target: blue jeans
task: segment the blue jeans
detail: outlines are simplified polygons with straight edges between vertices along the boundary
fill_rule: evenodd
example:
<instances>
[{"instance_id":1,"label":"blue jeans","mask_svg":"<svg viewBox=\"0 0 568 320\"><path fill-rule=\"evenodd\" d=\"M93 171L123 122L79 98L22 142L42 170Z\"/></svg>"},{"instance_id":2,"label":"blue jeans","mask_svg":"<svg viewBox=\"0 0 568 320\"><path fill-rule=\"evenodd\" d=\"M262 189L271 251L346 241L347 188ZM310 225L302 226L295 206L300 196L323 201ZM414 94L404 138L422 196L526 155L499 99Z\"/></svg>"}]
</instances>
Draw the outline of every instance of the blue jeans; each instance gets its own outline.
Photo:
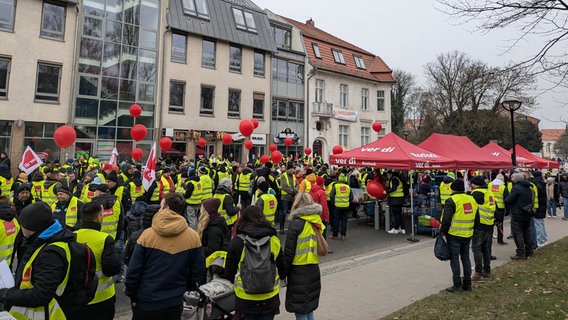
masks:
<instances>
[{"instance_id":1,"label":"blue jeans","mask_svg":"<svg viewBox=\"0 0 568 320\"><path fill-rule=\"evenodd\" d=\"M325 228L322 234L325 240L326 239L327 241L327 232L329 223L328 223L324 221L322 221L325 227Z\"/></svg>"},{"instance_id":2,"label":"blue jeans","mask_svg":"<svg viewBox=\"0 0 568 320\"><path fill-rule=\"evenodd\" d=\"M116 245L115 245L120 262L121 266L120 272L115 277L116 280L120 280L122 277L124 273L124 262L123 264L124 258L124 251L125 239L124 241L125 236L125 232L123 231L119 231L119 235L117 238L118 242L117 240Z\"/></svg>"},{"instance_id":3,"label":"blue jeans","mask_svg":"<svg viewBox=\"0 0 568 320\"><path fill-rule=\"evenodd\" d=\"M568 198L563 197L562 200L563 198L564 212L564 217L567 218L568 218Z\"/></svg>"},{"instance_id":4,"label":"blue jeans","mask_svg":"<svg viewBox=\"0 0 568 320\"><path fill-rule=\"evenodd\" d=\"M273 320L275 316L274 314L247 314L241 319L246 320Z\"/></svg>"},{"instance_id":5,"label":"blue jeans","mask_svg":"<svg viewBox=\"0 0 568 320\"><path fill-rule=\"evenodd\" d=\"M286 215L290 206L291 206L292 201L286 200L282 200L281 202L281 206L278 216L280 230L284 230L284 227L286 219Z\"/></svg>"},{"instance_id":6,"label":"blue jeans","mask_svg":"<svg viewBox=\"0 0 568 320\"><path fill-rule=\"evenodd\" d=\"M552 217L556 217L557 215L556 210L557 210L556 206L556 202L555 199L548 199L547 202L547 210L548 216Z\"/></svg>"},{"instance_id":7,"label":"blue jeans","mask_svg":"<svg viewBox=\"0 0 568 320\"><path fill-rule=\"evenodd\" d=\"M463 279L467 281L467 280L471 280L471 264L469 252L470 246L471 238L458 237L447 234L446 237L450 252L450 267L451 267L454 284L461 282L460 257L463 268Z\"/></svg>"},{"instance_id":8,"label":"blue jeans","mask_svg":"<svg viewBox=\"0 0 568 320\"><path fill-rule=\"evenodd\" d=\"M541 246L548 241L547 240L547 234L546 232L544 219L533 218L532 220L535 233L535 237L537 246Z\"/></svg>"},{"instance_id":9,"label":"blue jeans","mask_svg":"<svg viewBox=\"0 0 568 320\"><path fill-rule=\"evenodd\" d=\"M305 314L295 313L296 320L315 320L313 310L312 312Z\"/></svg>"},{"instance_id":10,"label":"blue jeans","mask_svg":"<svg viewBox=\"0 0 568 320\"><path fill-rule=\"evenodd\" d=\"M346 236L346 232L349 213L350 212L349 207L345 208L339 208L335 207L334 218L335 222L333 225L333 236L337 237L339 233L344 236Z\"/></svg>"},{"instance_id":11,"label":"blue jeans","mask_svg":"<svg viewBox=\"0 0 568 320\"><path fill-rule=\"evenodd\" d=\"M492 231L484 230L475 230L472 239L472 250L474 258L475 266L475 273L490 273L491 250L492 240Z\"/></svg>"}]
</instances>

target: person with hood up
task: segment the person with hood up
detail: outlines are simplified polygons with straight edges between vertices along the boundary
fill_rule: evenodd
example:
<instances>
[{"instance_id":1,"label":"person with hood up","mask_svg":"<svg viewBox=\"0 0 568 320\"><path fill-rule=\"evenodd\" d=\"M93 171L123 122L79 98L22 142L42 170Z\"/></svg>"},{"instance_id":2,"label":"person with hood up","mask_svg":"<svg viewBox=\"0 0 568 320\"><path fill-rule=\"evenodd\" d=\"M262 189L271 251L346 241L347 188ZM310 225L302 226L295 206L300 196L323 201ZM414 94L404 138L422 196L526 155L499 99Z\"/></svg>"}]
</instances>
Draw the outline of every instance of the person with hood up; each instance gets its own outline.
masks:
<instances>
[{"instance_id":1,"label":"person with hood up","mask_svg":"<svg viewBox=\"0 0 568 320\"><path fill-rule=\"evenodd\" d=\"M15 207L16 211L16 216L20 216L19 215L23 209L24 208L30 204L35 202L35 200L32 195L31 192L31 185L27 183L21 183L23 184L19 184L17 191L12 201Z\"/></svg>"},{"instance_id":2,"label":"person with hood up","mask_svg":"<svg viewBox=\"0 0 568 320\"><path fill-rule=\"evenodd\" d=\"M10 203L9 199L4 197L0 197L0 221L3 223L0 223L0 261L6 261L9 266L11 266L12 261L15 251L17 239L20 230L20 226L16 218L15 220L16 212L14 206Z\"/></svg>"},{"instance_id":3,"label":"person with hood up","mask_svg":"<svg viewBox=\"0 0 568 320\"><path fill-rule=\"evenodd\" d=\"M548 217L552 218L556 218L557 214L556 209L557 211L556 195L555 191L556 187L556 183L554 178L549 176L546 180L546 189L547 203L547 207Z\"/></svg>"},{"instance_id":4,"label":"person with hood up","mask_svg":"<svg viewBox=\"0 0 568 320\"><path fill-rule=\"evenodd\" d=\"M322 212L320 216L325 227L326 227L323 232L323 236L327 239L327 227L329 224L329 219L330 219L326 193L323 187L325 180L323 177L319 176L316 179L316 183L312 184L312 188L309 193L315 203L322 205Z\"/></svg>"},{"instance_id":5,"label":"person with hood up","mask_svg":"<svg viewBox=\"0 0 568 320\"><path fill-rule=\"evenodd\" d=\"M497 174L496 178L488 184L487 189L492 193L496 206L495 214L494 215L495 221L495 225L497 228L497 236L498 244L503 245L507 245L508 243L504 241L503 225L505 214L505 206L504 199L510 194L506 187L503 174Z\"/></svg>"},{"instance_id":6,"label":"person with hood up","mask_svg":"<svg viewBox=\"0 0 568 320\"><path fill-rule=\"evenodd\" d=\"M307 193L299 193L296 198L292 206L289 218L290 222L284 248L285 277L287 284L285 307L287 311L295 313L297 319L314 319L313 311L318 308L321 289L321 280L319 264L319 257L317 253L317 243L316 232L323 232L325 226L321 219L320 215L322 211L321 205L313 202L312 197Z\"/></svg>"},{"instance_id":7,"label":"person with hood up","mask_svg":"<svg viewBox=\"0 0 568 320\"><path fill-rule=\"evenodd\" d=\"M219 214L224 218L230 231L238 218L238 214L242 207L240 204L235 205L232 197L233 193L232 183L230 178L222 178L220 181L218 186L213 197L220 200L220 206L218 209Z\"/></svg>"},{"instance_id":8,"label":"person with hood up","mask_svg":"<svg viewBox=\"0 0 568 320\"><path fill-rule=\"evenodd\" d=\"M66 226L73 230L77 229L80 225L80 214L83 208L83 204L78 198L74 196L68 188L64 186L60 186L57 190L57 202L51 205L52 210L54 218L58 220L62 226Z\"/></svg>"},{"instance_id":9,"label":"person with hood up","mask_svg":"<svg viewBox=\"0 0 568 320\"><path fill-rule=\"evenodd\" d=\"M127 186L128 192L130 196L131 201L135 201L139 198L144 196L146 192L145 188L142 184L142 179L141 172L139 171L134 171L131 179L126 186ZM145 197L144 200L146 200Z\"/></svg>"},{"instance_id":10,"label":"person with hood up","mask_svg":"<svg viewBox=\"0 0 568 320\"><path fill-rule=\"evenodd\" d=\"M18 176L17 176L13 186L14 196L16 196L17 191L20 184L25 183L29 183L28 179L28 175L24 172L19 172Z\"/></svg>"},{"instance_id":11,"label":"person with hood up","mask_svg":"<svg viewBox=\"0 0 568 320\"><path fill-rule=\"evenodd\" d=\"M39 317L49 319L65 319L66 317L57 300L58 292L64 289L69 275L69 261L66 257L70 255L68 243L75 240L75 235L70 229L62 227L58 220L53 219L51 208L45 202L38 202L28 206L22 210L19 220L22 228L22 232L28 244L28 248L18 266L15 278L15 287L7 289L0 289L0 303L5 303L5 309L18 319L34 319Z\"/></svg>"},{"instance_id":12,"label":"person with hood up","mask_svg":"<svg viewBox=\"0 0 568 320\"><path fill-rule=\"evenodd\" d=\"M128 265L138 239L144 230L150 228L152 224L152 220L154 216L160 209L160 205L154 204L152 205L147 205L142 215L142 228L138 230L133 232L127 240L124 251L124 263L127 267Z\"/></svg>"},{"instance_id":13,"label":"person with hood up","mask_svg":"<svg viewBox=\"0 0 568 320\"><path fill-rule=\"evenodd\" d=\"M168 207L177 208L184 205L184 200L182 196L176 193L165 194L160 205L160 210L153 218L151 227L144 230L138 239L128 265L125 286L125 293L130 299L133 312L133 319L180 319L183 309L183 297L185 292L195 289L194 285L204 283L205 275L205 260L199 236L196 231L188 227L183 216Z\"/></svg>"},{"instance_id":14,"label":"person with hood up","mask_svg":"<svg viewBox=\"0 0 568 320\"><path fill-rule=\"evenodd\" d=\"M531 230L531 221L532 217L525 212L522 208L533 205L533 194L529 182L525 178L524 173L514 173L511 177L513 185L511 192L504 200L505 204L510 206L511 223L512 233L516 247L516 254L510 258L516 260L527 259L533 255Z\"/></svg>"},{"instance_id":15,"label":"person with hood up","mask_svg":"<svg viewBox=\"0 0 568 320\"><path fill-rule=\"evenodd\" d=\"M0 164L0 196L4 196L10 198L14 197L13 196L14 184L15 182L10 172L10 170L8 166L4 164Z\"/></svg>"},{"instance_id":16,"label":"person with hood up","mask_svg":"<svg viewBox=\"0 0 568 320\"><path fill-rule=\"evenodd\" d=\"M119 176L119 184L122 185L128 185L131 180L133 176L134 171L132 165L128 163L123 163L121 167L121 172Z\"/></svg>"},{"instance_id":17,"label":"person with hood up","mask_svg":"<svg viewBox=\"0 0 568 320\"><path fill-rule=\"evenodd\" d=\"M280 302L278 281L284 273L284 258L276 230L272 227L271 223L267 221L261 209L255 206L250 206L243 209L237 227L237 236L233 237L230 243L225 265L225 271L221 277L234 283L235 295L235 320L252 319L273 319L275 315L279 313ZM272 292L265 294L248 294L237 284L242 283L240 274L241 262L245 248L244 240L240 236L247 237L254 239L261 239L269 235L271 245L272 257L276 263L277 271L274 281L274 288Z\"/></svg>"},{"instance_id":18,"label":"person with hood up","mask_svg":"<svg viewBox=\"0 0 568 320\"><path fill-rule=\"evenodd\" d=\"M0 165L5 165L7 166L9 171L11 170L11 161L7 153L2 151L1 153L0 151Z\"/></svg>"}]
</instances>

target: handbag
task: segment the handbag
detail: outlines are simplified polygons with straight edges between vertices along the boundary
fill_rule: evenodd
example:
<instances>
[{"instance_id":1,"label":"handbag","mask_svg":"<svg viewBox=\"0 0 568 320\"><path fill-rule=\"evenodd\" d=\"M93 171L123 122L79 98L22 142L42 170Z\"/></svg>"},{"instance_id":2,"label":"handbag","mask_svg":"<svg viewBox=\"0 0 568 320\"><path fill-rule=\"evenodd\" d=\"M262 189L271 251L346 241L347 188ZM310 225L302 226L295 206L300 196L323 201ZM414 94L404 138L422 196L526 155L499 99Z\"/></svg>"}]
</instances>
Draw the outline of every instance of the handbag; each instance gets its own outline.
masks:
<instances>
[{"instance_id":1,"label":"handbag","mask_svg":"<svg viewBox=\"0 0 568 320\"><path fill-rule=\"evenodd\" d=\"M318 256L324 256L328 254L329 248L328 244L319 228L316 228L313 223L310 223L313 229L316 234L317 246L317 252Z\"/></svg>"},{"instance_id":2,"label":"handbag","mask_svg":"<svg viewBox=\"0 0 568 320\"><path fill-rule=\"evenodd\" d=\"M449 247L442 235L443 234L439 233L437 238L436 239L434 247L434 253L435 257L442 261L446 261L450 259L450 252Z\"/></svg>"}]
</instances>

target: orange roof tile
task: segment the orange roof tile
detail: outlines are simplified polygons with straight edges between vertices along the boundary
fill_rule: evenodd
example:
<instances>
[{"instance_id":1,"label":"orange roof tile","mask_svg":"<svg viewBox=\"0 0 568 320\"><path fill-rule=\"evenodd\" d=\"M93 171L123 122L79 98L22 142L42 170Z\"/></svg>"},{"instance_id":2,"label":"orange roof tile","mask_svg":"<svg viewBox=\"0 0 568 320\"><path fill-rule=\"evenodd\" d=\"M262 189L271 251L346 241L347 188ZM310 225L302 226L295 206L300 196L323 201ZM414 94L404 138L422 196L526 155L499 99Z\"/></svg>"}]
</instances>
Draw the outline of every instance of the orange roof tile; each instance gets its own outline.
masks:
<instances>
[{"instance_id":1,"label":"orange roof tile","mask_svg":"<svg viewBox=\"0 0 568 320\"><path fill-rule=\"evenodd\" d=\"M557 141L566 131L566 129L541 129L542 139L544 141Z\"/></svg>"}]
</instances>

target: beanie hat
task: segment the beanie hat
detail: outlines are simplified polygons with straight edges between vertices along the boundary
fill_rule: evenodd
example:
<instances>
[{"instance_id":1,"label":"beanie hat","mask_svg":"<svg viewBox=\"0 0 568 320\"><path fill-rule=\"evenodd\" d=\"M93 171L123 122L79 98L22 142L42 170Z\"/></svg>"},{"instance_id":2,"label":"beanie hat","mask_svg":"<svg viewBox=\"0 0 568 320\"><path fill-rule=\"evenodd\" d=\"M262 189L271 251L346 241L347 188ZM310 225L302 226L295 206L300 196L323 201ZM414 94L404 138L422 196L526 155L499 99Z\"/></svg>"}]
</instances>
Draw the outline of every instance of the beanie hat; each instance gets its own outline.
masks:
<instances>
[{"instance_id":1,"label":"beanie hat","mask_svg":"<svg viewBox=\"0 0 568 320\"><path fill-rule=\"evenodd\" d=\"M268 190L270 187L269 183L265 181L262 181L262 182L258 184L258 189L259 189L264 193L268 192Z\"/></svg>"},{"instance_id":2,"label":"beanie hat","mask_svg":"<svg viewBox=\"0 0 568 320\"><path fill-rule=\"evenodd\" d=\"M459 192L465 192L464 180L456 180L452 182L450 186L451 190Z\"/></svg>"},{"instance_id":3,"label":"beanie hat","mask_svg":"<svg viewBox=\"0 0 568 320\"><path fill-rule=\"evenodd\" d=\"M20 172L18 175L17 179L22 182L27 182L28 180L28 175L24 172Z\"/></svg>"},{"instance_id":4,"label":"beanie hat","mask_svg":"<svg viewBox=\"0 0 568 320\"><path fill-rule=\"evenodd\" d=\"M203 201L202 205L206 212L209 213L209 214L218 212L221 203L220 199L216 198L211 198L204 201Z\"/></svg>"},{"instance_id":5,"label":"beanie hat","mask_svg":"<svg viewBox=\"0 0 568 320\"><path fill-rule=\"evenodd\" d=\"M16 212L13 206L8 202L4 202L0 203L0 217L2 217L2 220L11 221L15 216Z\"/></svg>"},{"instance_id":6,"label":"beanie hat","mask_svg":"<svg viewBox=\"0 0 568 320\"><path fill-rule=\"evenodd\" d=\"M325 179L323 177L319 176L317 177L316 178L316 184L320 186L323 186L325 181Z\"/></svg>"},{"instance_id":7,"label":"beanie hat","mask_svg":"<svg viewBox=\"0 0 568 320\"><path fill-rule=\"evenodd\" d=\"M219 183L220 186L223 186L228 187L232 185L232 182L230 178L222 178L220 182Z\"/></svg>"},{"instance_id":8,"label":"beanie hat","mask_svg":"<svg viewBox=\"0 0 568 320\"><path fill-rule=\"evenodd\" d=\"M290 161L287 165L286 169L288 170L290 169L294 169L294 164L291 162Z\"/></svg>"},{"instance_id":9,"label":"beanie hat","mask_svg":"<svg viewBox=\"0 0 568 320\"><path fill-rule=\"evenodd\" d=\"M542 177L542 173L543 172L536 170L532 172L533 177Z\"/></svg>"},{"instance_id":10,"label":"beanie hat","mask_svg":"<svg viewBox=\"0 0 568 320\"><path fill-rule=\"evenodd\" d=\"M105 193L108 193L109 192L109 188L107 184L101 184L97 186L95 190Z\"/></svg>"},{"instance_id":11,"label":"beanie hat","mask_svg":"<svg viewBox=\"0 0 568 320\"><path fill-rule=\"evenodd\" d=\"M204 166L200 166L202 167L199 167L198 172L201 174L207 174L207 170Z\"/></svg>"},{"instance_id":12,"label":"beanie hat","mask_svg":"<svg viewBox=\"0 0 568 320\"><path fill-rule=\"evenodd\" d=\"M92 172L88 172L90 173L86 173L88 174L86 175L92 179L96 178L95 177L95 174Z\"/></svg>"},{"instance_id":13,"label":"beanie hat","mask_svg":"<svg viewBox=\"0 0 568 320\"><path fill-rule=\"evenodd\" d=\"M448 175L446 176L450 177L455 180L455 176L454 172L450 172L446 174Z\"/></svg>"},{"instance_id":14,"label":"beanie hat","mask_svg":"<svg viewBox=\"0 0 568 320\"><path fill-rule=\"evenodd\" d=\"M147 206L143 215L143 217L142 224L144 228L150 228L152 224L152 220L154 216L160 209L160 205L156 204L152 204L152 205Z\"/></svg>"},{"instance_id":15,"label":"beanie hat","mask_svg":"<svg viewBox=\"0 0 568 320\"><path fill-rule=\"evenodd\" d=\"M30 184L26 183L21 183L18 187L17 192L18 194L23 191L28 190L26 191L31 191L31 187Z\"/></svg>"},{"instance_id":16,"label":"beanie hat","mask_svg":"<svg viewBox=\"0 0 568 320\"><path fill-rule=\"evenodd\" d=\"M141 179L142 175L141 177L141 172L139 171L134 171L133 174L133 179Z\"/></svg>"},{"instance_id":17,"label":"beanie hat","mask_svg":"<svg viewBox=\"0 0 568 320\"><path fill-rule=\"evenodd\" d=\"M476 176L471 179L470 184L480 187L482 187L486 185L486 183L483 177L481 176Z\"/></svg>"},{"instance_id":18,"label":"beanie hat","mask_svg":"<svg viewBox=\"0 0 568 320\"><path fill-rule=\"evenodd\" d=\"M101 178L97 176L98 177L95 177L91 183L91 184L96 185L100 185L102 184L102 180Z\"/></svg>"},{"instance_id":19,"label":"beanie hat","mask_svg":"<svg viewBox=\"0 0 568 320\"><path fill-rule=\"evenodd\" d=\"M498 174L496 177L496 179L500 180L504 182L505 178L504 180L504 175L502 174Z\"/></svg>"},{"instance_id":20,"label":"beanie hat","mask_svg":"<svg viewBox=\"0 0 568 320\"><path fill-rule=\"evenodd\" d=\"M310 169L307 169L305 174L308 175L313 173L313 171L310 167Z\"/></svg>"},{"instance_id":21,"label":"beanie hat","mask_svg":"<svg viewBox=\"0 0 568 320\"><path fill-rule=\"evenodd\" d=\"M112 170L113 168L113 166L111 164L107 163L108 164L104 164L103 169L103 171Z\"/></svg>"},{"instance_id":22,"label":"beanie hat","mask_svg":"<svg viewBox=\"0 0 568 320\"><path fill-rule=\"evenodd\" d=\"M70 196L71 198L73 195L69 188L65 186L61 186L57 189L57 193L61 192L66 194Z\"/></svg>"},{"instance_id":23,"label":"beanie hat","mask_svg":"<svg viewBox=\"0 0 568 320\"><path fill-rule=\"evenodd\" d=\"M20 225L24 228L31 231L42 231L47 228L52 224L53 220L52 211L50 207L44 202L37 202L29 205L24 208L21 212L19 218Z\"/></svg>"},{"instance_id":24,"label":"beanie hat","mask_svg":"<svg viewBox=\"0 0 568 320\"><path fill-rule=\"evenodd\" d=\"M118 182L118 177L115 171L112 171L107 175L106 180L109 181Z\"/></svg>"},{"instance_id":25,"label":"beanie hat","mask_svg":"<svg viewBox=\"0 0 568 320\"><path fill-rule=\"evenodd\" d=\"M271 162L267 162L266 164L265 162L265 166L268 168L273 168L273 163Z\"/></svg>"}]
</instances>

